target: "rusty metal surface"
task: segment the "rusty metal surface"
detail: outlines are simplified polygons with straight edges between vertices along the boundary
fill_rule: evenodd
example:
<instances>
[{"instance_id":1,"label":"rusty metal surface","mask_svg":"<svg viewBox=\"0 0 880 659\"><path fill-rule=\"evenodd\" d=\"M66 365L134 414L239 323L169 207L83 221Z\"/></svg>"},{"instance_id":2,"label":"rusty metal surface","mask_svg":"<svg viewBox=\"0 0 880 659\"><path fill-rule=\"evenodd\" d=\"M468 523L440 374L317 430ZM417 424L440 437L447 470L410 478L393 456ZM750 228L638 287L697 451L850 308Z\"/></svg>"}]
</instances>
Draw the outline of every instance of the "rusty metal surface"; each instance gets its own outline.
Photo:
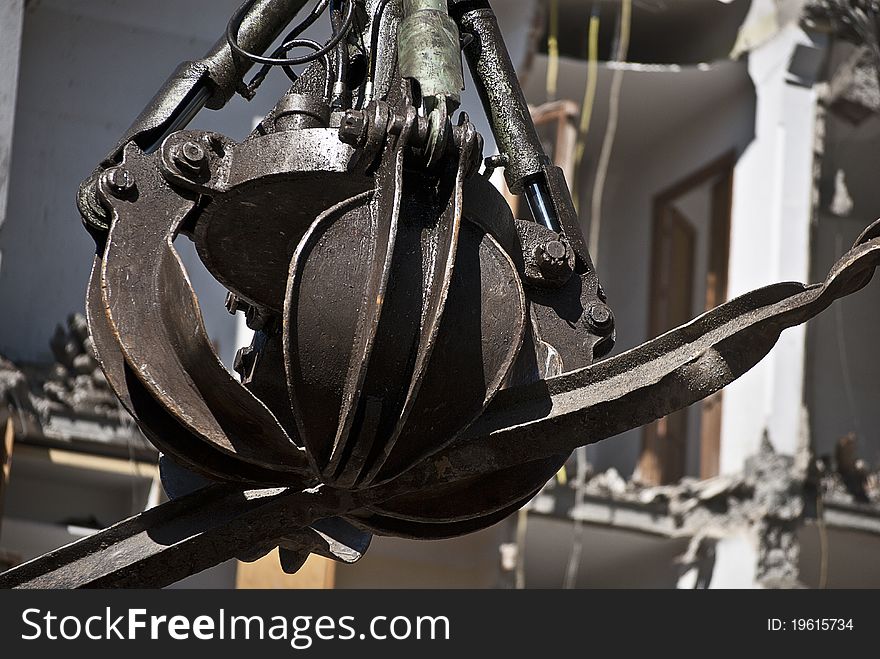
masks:
<instances>
[{"instance_id":1,"label":"rusty metal surface","mask_svg":"<svg viewBox=\"0 0 880 659\"><path fill-rule=\"evenodd\" d=\"M217 480L237 482L261 482L274 477L273 471L253 465L240 464L230 457L204 443L161 406L141 382L127 363L120 347L116 344L112 326L105 312L101 292L101 259L97 258L94 263L86 300L86 311L97 357L109 384L125 409L130 413L149 440L162 451L176 457L177 461L196 472ZM186 446L185 452L175 447Z\"/></svg>"},{"instance_id":2,"label":"rusty metal surface","mask_svg":"<svg viewBox=\"0 0 880 659\"><path fill-rule=\"evenodd\" d=\"M739 297L670 332L629 351L586 368L525 387L503 391L458 443L432 459L444 463L449 478L460 478L596 442L646 424L700 400L725 387L757 364L773 347L784 329L802 324L826 309L834 300L856 292L869 283L880 260L880 220L868 228L853 248L838 261L823 284L808 286L796 283L776 284ZM429 479L429 468L423 469L422 478ZM406 477L418 478L413 470ZM571 433L579 437L573 443Z\"/></svg>"},{"instance_id":3,"label":"rusty metal surface","mask_svg":"<svg viewBox=\"0 0 880 659\"><path fill-rule=\"evenodd\" d=\"M505 168L512 189L529 193L534 220L515 221L503 198L475 167L482 161L482 141L464 112L453 126L454 98L424 99L396 68L397 49L401 2L373 0L360 35L348 34L353 3L334 3L332 40L314 49L337 53L313 63L248 139L238 143L216 133L175 129L153 150L128 134L116 156L82 185L79 208L99 247L86 304L95 347L109 384L150 440L165 454L168 493L180 498L0 576L1 587L161 586L230 558L254 559L279 546L284 570L298 570L310 552L354 562L367 550L371 533L421 539L448 538L489 527L520 507L561 467L572 450L643 425L715 393L753 367L769 352L784 329L805 322L835 300L866 286L880 260L880 223L873 224L820 285L780 284L747 294L627 353L596 363L614 345L614 320L583 240L567 183L542 150L488 1L450 2L476 82L502 154L492 162ZM240 382L221 364L206 334L195 295L173 244L190 237L207 269L230 291L229 310L245 312L256 338L236 359ZM197 67L162 92L147 116L160 119L190 102L182 91L205 73ZM358 43L378 43L365 79L352 78L355 61L342 56ZM290 65L297 27L272 58L247 57ZM446 84L427 67L417 67L423 85ZM265 21L274 31L281 16L269 13Z\"/></svg>"},{"instance_id":4,"label":"rusty metal surface","mask_svg":"<svg viewBox=\"0 0 880 659\"><path fill-rule=\"evenodd\" d=\"M350 171L348 164L355 150L338 140L334 128L297 130L293 140L289 131L270 134L234 146L226 155L222 173L201 189L212 194L193 230L193 238L200 257L211 274L226 287L245 299L279 313L283 310L289 265L296 247L317 216L329 208L373 187L373 180L356 171ZM243 222L242 217L260 217L259 222Z\"/></svg>"},{"instance_id":5,"label":"rusty metal surface","mask_svg":"<svg viewBox=\"0 0 880 659\"><path fill-rule=\"evenodd\" d=\"M174 131L185 127L200 109L207 107L217 110L225 106L235 93L243 76L252 68L253 63L234 54L225 38L221 38L202 59L182 63L157 92L154 97L81 188L76 199L87 230L98 236L109 230L109 220L95 200L97 181L102 172L118 163L126 146L133 143L150 152ZM248 49L263 51L278 37L284 28L306 4L308 0L256 0L244 18L240 38Z\"/></svg>"},{"instance_id":6,"label":"rusty metal surface","mask_svg":"<svg viewBox=\"0 0 880 659\"><path fill-rule=\"evenodd\" d=\"M128 199L122 199L114 206L114 220L106 244L101 271L102 298L115 339L124 354L128 365L157 401L185 427L213 447L246 463L277 471L277 483L302 482L308 470L304 455L265 406L233 379L216 354L206 333L196 299L182 264L173 246L173 238L195 202L168 193L167 185L153 164L138 149L128 148L122 164L136 183L136 192ZM157 218L151 223L140 222L142 216Z\"/></svg>"},{"instance_id":7,"label":"rusty metal surface","mask_svg":"<svg viewBox=\"0 0 880 659\"><path fill-rule=\"evenodd\" d=\"M324 482L356 488L389 479L454 439L457 433L482 411L502 383L516 355L525 320L525 301L513 265L490 237L462 227L462 188L474 145L474 130L466 123L462 125L460 153L450 164L456 170L447 177L451 185L434 188L420 174L403 170L405 135L401 135L381 159L375 192L350 199L319 217L302 242L293 260L287 298L289 305L284 325L291 391L302 434ZM461 385L452 391L446 386L449 377ZM488 323L474 313L481 309Z\"/></svg>"},{"instance_id":8,"label":"rusty metal surface","mask_svg":"<svg viewBox=\"0 0 880 659\"><path fill-rule=\"evenodd\" d=\"M880 222L873 224L820 285L780 284L762 289L732 301L686 325L618 357L549 381L502 392L465 437L388 484L352 493L324 487L301 492L284 489L245 493L231 485L195 494L163 506L0 576L0 587L139 585L163 585L229 557L249 546L282 535L322 517L348 513L353 522L371 530L413 537L444 537L446 532L467 532L467 523L434 528L428 523L410 523L380 515L371 517L368 510L384 500L391 508L401 493L463 482L560 451L567 452L580 445L596 442L670 413L724 387L756 364L772 347L782 330L809 320L837 299L867 286L880 259ZM215 521L217 528L193 521L200 511L209 511L214 500L230 511L226 501L236 501L242 520L232 523L227 516ZM108 563L105 549L118 543L131 549ZM202 557L183 567L172 558L184 552ZM177 521L176 534L164 535L163 530ZM199 554L210 546L214 553Z\"/></svg>"},{"instance_id":9,"label":"rusty metal surface","mask_svg":"<svg viewBox=\"0 0 880 659\"><path fill-rule=\"evenodd\" d=\"M834 266L823 285L777 284L733 300L698 319L629 352L587 368L544 382L503 392L464 438L386 485L351 493L324 487L302 492L280 489L246 493L231 485L204 491L160 507L1 575L0 587L163 585L228 558L249 547L289 533L320 518L349 512L353 522L371 530L413 537L446 537L444 531L454 535L469 530L467 524L400 524L393 518L370 516L370 508L385 500L391 508L402 492L415 492L439 483L458 483L558 452L568 452L580 445L596 442L657 418L722 388L751 368L772 348L782 330L813 318L835 300L866 286L880 262L880 221L867 229L855 247ZM107 548L117 544L130 550L116 553L113 561L107 562ZM210 513L215 505L227 515L215 519ZM182 564L179 556L200 557ZM174 526L175 533L165 534L167 526Z\"/></svg>"},{"instance_id":10,"label":"rusty metal surface","mask_svg":"<svg viewBox=\"0 0 880 659\"><path fill-rule=\"evenodd\" d=\"M310 508L316 496L308 492L295 495L284 489L245 491L230 485L218 485L166 504L28 563L0 576L0 587L40 588L109 587L160 587L239 555L246 555L256 547L269 546L283 536L291 537L295 529L291 527L290 518L304 519L300 507ZM330 497L322 493L322 504L330 503Z\"/></svg>"},{"instance_id":11,"label":"rusty metal surface","mask_svg":"<svg viewBox=\"0 0 880 659\"><path fill-rule=\"evenodd\" d=\"M550 161L545 153L532 121L526 100L520 86L496 18L487 0L453 0L450 4L450 12L460 28L462 35L470 35L470 41L464 49L476 87L490 120L500 153L505 160L505 177L510 188L515 193L520 194L527 179L539 175Z\"/></svg>"},{"instance_id":12,"label":"rusty metal surface","mask_svg":"<svg viewBox=\"0 0 880 659\"><path fill-rule=\"evenodd\" d=\"M464 81L460 49L460 37L457 25L449 16L445 0L405 0L404 5L405 17L401 24L399 34L399 68L403 78L412 78L419 83L421 94L426 97L451 99L457 106L464 86Z\"/></svg>"},{"instance_id":13,"label":"rusty metal surface","mask_svg":"<svg viewBox=\"0 0 880 659\"><path fill-rule=\"evenodd\" d=\"M727 303L684 326L617 357L539 384L504 391L463 438L388 484L352 493L323 487L303 492L276 490L264 492L253 507L266 506L262 511L247 511L260 521L246 527L260 539L289 532L279 520L279 510L287 523L306 525L318 517L350 512L352 521L372 530L410 535L419 523L396 526L394 520L379 516L371 521L368 509L382 501L392 501L403 492L415 492L441 484L457 483L600 440L644 424L711 394L746 372L766 355L785 328L804 323L836 300L866 286L880 262L880 221L868 228L853 248L834 266L823 284L808 286L793 283L772 285ZM171 503L0 576L0 587L52 585L112 585L169 583L182 575L180 565L170 561L176 570L160 575L157 566L187 543L199 547L208 537L217 554L186 566L193 571L230 556L249 543L240 535L217 545L215 530L183 524L178 536L162 538L162 533L148 530L153 522L162 530L165 516L177 520L184 500L195 510L206 510L215 491L234 500L252 501L232 486ZM103 548L109 543L137 549L116 554L118 563L106 564ZM443 525L422 524L424 537L442 537ZM453 524L445 530L457 532L462 528ZM406 508L397 511L405 518Z\"/></svg>"}]
</instances>

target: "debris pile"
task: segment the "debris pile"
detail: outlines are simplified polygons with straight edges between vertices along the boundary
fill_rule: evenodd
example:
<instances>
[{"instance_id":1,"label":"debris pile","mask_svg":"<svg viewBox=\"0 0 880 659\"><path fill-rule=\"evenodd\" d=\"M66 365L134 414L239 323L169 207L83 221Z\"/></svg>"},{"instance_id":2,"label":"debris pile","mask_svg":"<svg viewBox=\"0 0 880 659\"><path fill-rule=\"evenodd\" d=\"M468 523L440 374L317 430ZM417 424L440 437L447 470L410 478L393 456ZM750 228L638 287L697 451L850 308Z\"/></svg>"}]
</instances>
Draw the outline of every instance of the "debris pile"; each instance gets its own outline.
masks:
<instances>
[{"instance_id":1,"label":"debris pile","mask_svg":"<svg viewBox=\"0 0 880 659\"><path fill-rule=\"evenodd\" d=\"M101 452L119 453L129 457L131 448L143 458L154 458L156 454L112 392L95 357L85 318L79 313L70 316L64 326L58 325L49 343L55 361L51 364L14 363L0 355L0 414L11 416L15 427L15 437L35 443L61 444L81 444L101 447Z\"/></svg>"}]
</instances>

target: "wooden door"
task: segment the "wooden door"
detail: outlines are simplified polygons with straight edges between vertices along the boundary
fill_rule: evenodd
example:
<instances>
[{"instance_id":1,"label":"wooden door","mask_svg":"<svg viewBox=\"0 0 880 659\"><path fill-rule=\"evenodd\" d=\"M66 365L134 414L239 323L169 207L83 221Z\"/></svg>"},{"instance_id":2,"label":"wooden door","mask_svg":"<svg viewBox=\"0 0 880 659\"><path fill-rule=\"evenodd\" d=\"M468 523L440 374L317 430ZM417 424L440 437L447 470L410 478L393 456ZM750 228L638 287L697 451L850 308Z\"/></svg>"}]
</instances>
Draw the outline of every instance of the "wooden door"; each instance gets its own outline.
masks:
<instances>
[{"instance_id":1,"label":"wooden door","mask_svg":"<svg viewBox=\"0 0 880 659\"><path fill-rule=\"evenodd\" d=\"M690 320L697 312L710 310L727 300L730 226L734 156L729 153L658 196L654 207L649 319L649 336L653 338ZM645 427L638 472L641 481L648 485L668 484L681 479L687 472L688 426L688 411L682 410ZM717 475L719 470L721 426L723 398L721 391L700 403L699 476L705 479ZM704 186L708 187L710 198L708 245L698 246L694 226L676 207L676 201ZM697 249L708 249L706 272L695 272ZM705 300L696 305L693 295L698 278L705 278Z\"/></svg>"},{"instance_id":2,"label":"wooden door","mask_svg":"<svg viewBox=\"0 0 880 659\"><path fill-rule=\"evenodd\" d=\"M666 204L655 219L649 330L653 338L691 319L693 306L694 270L696 254L696 233L689 220L670 204ZM656 485L677 481L685 475L688 421L687 410L681 410L646 427L639 469L640 479L647 484Z\"/></svg>"}]
</instances>

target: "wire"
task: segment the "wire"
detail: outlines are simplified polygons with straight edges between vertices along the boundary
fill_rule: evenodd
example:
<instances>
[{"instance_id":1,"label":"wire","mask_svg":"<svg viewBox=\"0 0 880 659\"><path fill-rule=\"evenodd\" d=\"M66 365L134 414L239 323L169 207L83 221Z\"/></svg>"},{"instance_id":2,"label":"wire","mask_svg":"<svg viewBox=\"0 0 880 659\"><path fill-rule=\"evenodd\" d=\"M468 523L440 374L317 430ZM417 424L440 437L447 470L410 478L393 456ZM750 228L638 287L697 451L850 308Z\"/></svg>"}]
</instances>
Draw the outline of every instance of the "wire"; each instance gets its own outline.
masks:
<instances>
[{"instance_id":1,"label":"wire","mask_svg":"<svg viewBox=\"0 0 880 659\"><path fill-rule=\"evenodd\" d=\"M577 584L583 548L583 528L584 524L580 514L585 500L587 475L589 467L586 452L586 447L579 447L576 451L577 470L575 487L576 493L574 510L575 518L573 532L573 540L569 554L567 567L563 587L565 589L574 589Z\"/></svg>"},{"instance_id":2,"label":"wire","mask_svg":"<svg viewBox=\"0 0 880 659\"><path fill-rule=\"evenodd\" d=\"M341 40L336 47L336 78L332 96L332 107L344 107L347 94L347 84L349 65L349 56L347 44ZM343 0L333 0L330 12L332 29L334 33L342 34L347 31L344 24L345 19L341 15ZM351 10L354 5L354 0L348 0L349 19L352 15Z\"/></svg>"},{"instance_id":3,"label":"wire","mask_svg":"<svg viewBox=\"0 0 880 659\"><path fill-rule=\"evenodd\" d=\"M525 589L526 583L525 561L526 545L528 530L528 510L525 506L518 511L516 526L516 544L517 550L515 572L515 589L520 590Z\"/></svg>"},{"instance_id":4,"label":"wire","mask_svg":"<svg viewBox=\"0 0 880 659\"><path fill-rule=\"evenodd\" d=\"M315 23L324 13L329 5L330 0L320 0L306 18L297 25L284 39L285 42L298 36Z\"/></svg>"},{"instance_id":5,"label":"wire","mask_svg":"<svg viewBox=\"0 0 880 659\"><path fill-rule=\"evenodd\" d=\"M381 24L384 14L386 8L390 0L380 0L374 12L374 16L371 26L371 36L369 60L368 89L369 93L365 93L365 100L369 102L375 82L375 78L377 69L378 53L378 46L381 30Z\"/></svg>"},{"instance_id":6,"label":"wire","mask_svg":"<svg viewBox=\"0 0 880 659\"><path fill-rule=\"evenodd\" d=\"M547 44L548 50L548 59L546 88L547 102L552 101L556 99L558 88L559 64L560 55L558 38L559 28L559 11L558 0L550 0L549 15L549 24Z\"/></svg>"},{"instance_id":7,"label":"wire","mask_svg":"<svg viewBox=\"0 0 880 659\"><path fill-rule=\"evenodd\" d=\"M614 70L609 101L609 116L593 189L590 227L589 248L595 267L598 262L599 252L598 248L601 230L601 219L604 190L619 121L620 102L624 70L621 66ZM616 60L620 64L626 61L628 55L631 31L632 17L632 0L622 0L620 20L620 28Z\"/></svg>"},{"instance_id":8,"label":"wire","mask_svg":"<svg viewBox=\"0 0 880 659\"><path fill-rule=\"evenodd\" d=\"M361 18L360 15L356 14L355 21L356 21L355 26L356 29L358 42L357 47L360 51L362 55L367 56L366 45L364 41L364 34L366 27L364 22L365 18Z\"/></svg>"},{"instance_id":9,"label":"wire","mask_svg":"<svg viewBox=\"0 0 880 659\"><path fill-rule=\"evenodd\" d=\"M609 103L609 117L595 182L593 196L593 206L591 216L589 250L596 265L597 261L602 199L611 154L616 136L618 121L623 69L619 68L615 70ZM583 548L583 521L576 517L574 525L574 537L569 555L564 584L565 590L576 587ZM632 17L632 0L622 0L621 8L619 37L616 58L618 62L624 62L628 56ZM577 470L575 486L576 494L576 512L584 501L588 464L585 446L576 449ZM594 62L598 62L598 37L599 19L596 5L594 5L590 26L590 57ZM596 91L590 91L590 78L589 74L581 125L583 136L585 119L588 128ZM595 86L598 68L593 76Z\"/></svg>"},{"instance_id":10,"label":"wire","mask_svg":"<svg viewBox=\"0 0 880 659\"><path fill-rule=\"evenodd\" d=\"M576 168L575 182L579 178L578 174L585 153L586 141L591 123L595 102L598 83L598 55L600 20L600 15L598 3L594 3L589 25L587 81L582 108L578 139L575 158Z\"/></svg>"},{"instance_id":11,"label":"wire","mask_svg":"<svg viewBox=\"0 0 880 659\"><path fill-rule=\"evenodd\" d=\"M340 27L320 49L311 54L293 58L272 56L266 57L245 50L238 44L238 33L245 17L257 0L247 0L233 15L227 26L226 37L230 46L235 53L253 62L270 66L294 66L313 62L333 51L336 47L346 36L353 22L355 4L355 0L344 0L346 4L346 11ZM326 9L329 4L329 0L322 0L305 20L301 23L285 38L285 43L299 34L312 24Z\"/></svg>"},{"instance_id":12,"label":"wire","mask_svg":"<svg viewBox=\"0 0 880 659\"><path fill-rule=\"evenodd\" d=\"M359 92L358 96L358 109L364 109L366 92L369 88L369 56L366 44L364 38L364 34L367 28L366 21L366 15L362 16L358 12L355 19L354 29L357 36L357 42L356 46L365 63L366 68L363 73L363 77L356 80L349 80L349 84L354 81ZM359 68L358 70L358 76L362 73Z\"/></svg>"},{"instance_id":13,"label":"wire","mask_svg":"<svg viewBox=\"0 0 880 659\"><path fill-rule=\"evenodd\" d=\"M320 0L308 15L284 37L282 45L274 51L270 58L258 58L277 62L286 59L287 53L294 48L308 47L316 52L305 58L310 61L322 60L325 71L325 97L329 97L332 89L332 77L330 60L328 54L331 50L321 53L328 47L309 39L298 39L297 37L314 24L325 12L331 0ZM281 66L290 81L294 83L300 78L293 70L291 64L280 64L264 63L262 67L254 76L249 83L242 83L239 93L250 101L255 95L257 90L267 76L273 66ZM227 40L235 51L255 61L251 53L242 50L237 42L237 34L240 29L243 17L252 7L256 0L249 0L233 15L227 27ZM233 32L233 37L230 41L230 27ZM352 8L355 1L351 0Z\"/></svg>"},{"instance_id":14,"label":"wire","mask_svg":"<svg viewBox=\"0 0 880 659\"><path fill-rule=\"evenodd\" d=\"M273 67L269 65L264 65L253 78L241 91L245 98L252 99L257 90ZM274 52L274 55L281 55L293 48L308 47L318 51L322 46L313 40L305 39L293 39L286 42ZM330 96L332 88L332 77L329 56L325 54L321 58L325 71L325 98ZM296 82L299 77L290 66L285 65L281 67L291 82Z\"/></svg>"},{"instance_id":15,"label":"wire","mask_svg":"<svg viewBox=\"0 0 880 659\"><path fill-rule=\"evenodd\" d=\"M822 490L821 478L817 484L816 509L817 525L820 543L820 558L819 579L818 588L822 590L827 589L828 575L828 538L824 507L824 496Z\"/></svg>"},{"instance_id":16,"label":"wire","mask_svg":"<svg viewBox=\"0 0 880 659\"><path fill-rule=\"evenodd\" d=\"M313 40L299 38L301 39L292 39L284 43L283 46L276 51L279 55L286 54L290 49L298 47L306 47L311 48L317 52L322 46ZM325 69L326 83L325 85L326 89L325 96L329 95L332 83L331 65L329 55L325 54L320 57ZM293 69L287 65L281 67L291 82L296 82L299 77Z\"/></svg>"}]
</instances>

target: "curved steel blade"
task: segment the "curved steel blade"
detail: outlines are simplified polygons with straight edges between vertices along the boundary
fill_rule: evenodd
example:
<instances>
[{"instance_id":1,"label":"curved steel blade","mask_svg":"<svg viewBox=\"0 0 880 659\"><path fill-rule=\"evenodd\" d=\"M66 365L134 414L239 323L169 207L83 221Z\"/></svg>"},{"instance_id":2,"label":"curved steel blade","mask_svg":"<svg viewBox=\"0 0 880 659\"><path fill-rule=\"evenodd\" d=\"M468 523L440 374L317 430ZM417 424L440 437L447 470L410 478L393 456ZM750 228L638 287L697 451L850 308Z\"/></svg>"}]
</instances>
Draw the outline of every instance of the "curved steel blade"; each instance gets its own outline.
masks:
<instances>
[{"instance_id":1,"label":"curved steel blade","mask_svg":"<svg viewBox=\"0 0 880 659\"><path fill-rule=\"evenodd\" d=\"M405 134L385 155L377 175L376 190L338 205L317 220L300 245L291 264L285 327L285 342L291 392L302 436L326 482L338 487L362 487L392 478L452 439L471 421L479 416L501 385L517 355L525 326L525 300L513 263L493 239L472 225L462 228L463 187L478 137L469 123L457 128L463 135L461 152L448 161L446 174L437 179L406 171L403 165Z\"/></svg>"},{"instance_id":2,"label":"curved steel blade","mask_svg":"<svg viewBox=\"0 0 880 659\"><path fill-rule=\"evenodd\" d=\"M454 443L393 481L398 488L413 491L437 482L454 481L499 470L594 443L644 425L694 403L722 389L756 365L772 349L784 329L804 323L826 309L834 300L852 294L869 283L880 258L880 227L880 221L871 227L854 247L833 268L824 283L811 286L795 283L782 283L760 289L733 300L664 335L620 355L572 373L538 383L500 392L481 418Z\"/></svg>"},{"instance_id":3,"label":"curved steel blade","mask_svg":"<svg viewBox=\"0 0 880 659\"><path fill-rule=\"evenodd\" d=\"M114 335L102 300L100 275L102 258L96 257L91 274L86 297L86 313L96 355L108 383L125 409L135 420L143 433L162 452L174 456L177 461L191 470L213 480L249 483L253 484L270 482L277 477L276 472L243 462L215 449L195 435L164 409L140 381L127 363Z\"/></svg>"},{"instance_id":4,"label":"curved steel blade","mask_svg":"<svg viewBox=\"0 0 880 659\"><path fill-rule=\"evenodd\" d=\"M172 241L195 202L178 196L164 181L154 163L134 147L127 148L124 163L138 183L138 195L133 201L116 203L114 217L103 259L101 276L103 300L115 337L129 366L153 397L182 425L197 437L230 456L275 474L274 483L300 483L311 474L304 454L289 437L269 410L231 376L215 353L207 335L195 295Z\"/></svg>"}]
</instances>

